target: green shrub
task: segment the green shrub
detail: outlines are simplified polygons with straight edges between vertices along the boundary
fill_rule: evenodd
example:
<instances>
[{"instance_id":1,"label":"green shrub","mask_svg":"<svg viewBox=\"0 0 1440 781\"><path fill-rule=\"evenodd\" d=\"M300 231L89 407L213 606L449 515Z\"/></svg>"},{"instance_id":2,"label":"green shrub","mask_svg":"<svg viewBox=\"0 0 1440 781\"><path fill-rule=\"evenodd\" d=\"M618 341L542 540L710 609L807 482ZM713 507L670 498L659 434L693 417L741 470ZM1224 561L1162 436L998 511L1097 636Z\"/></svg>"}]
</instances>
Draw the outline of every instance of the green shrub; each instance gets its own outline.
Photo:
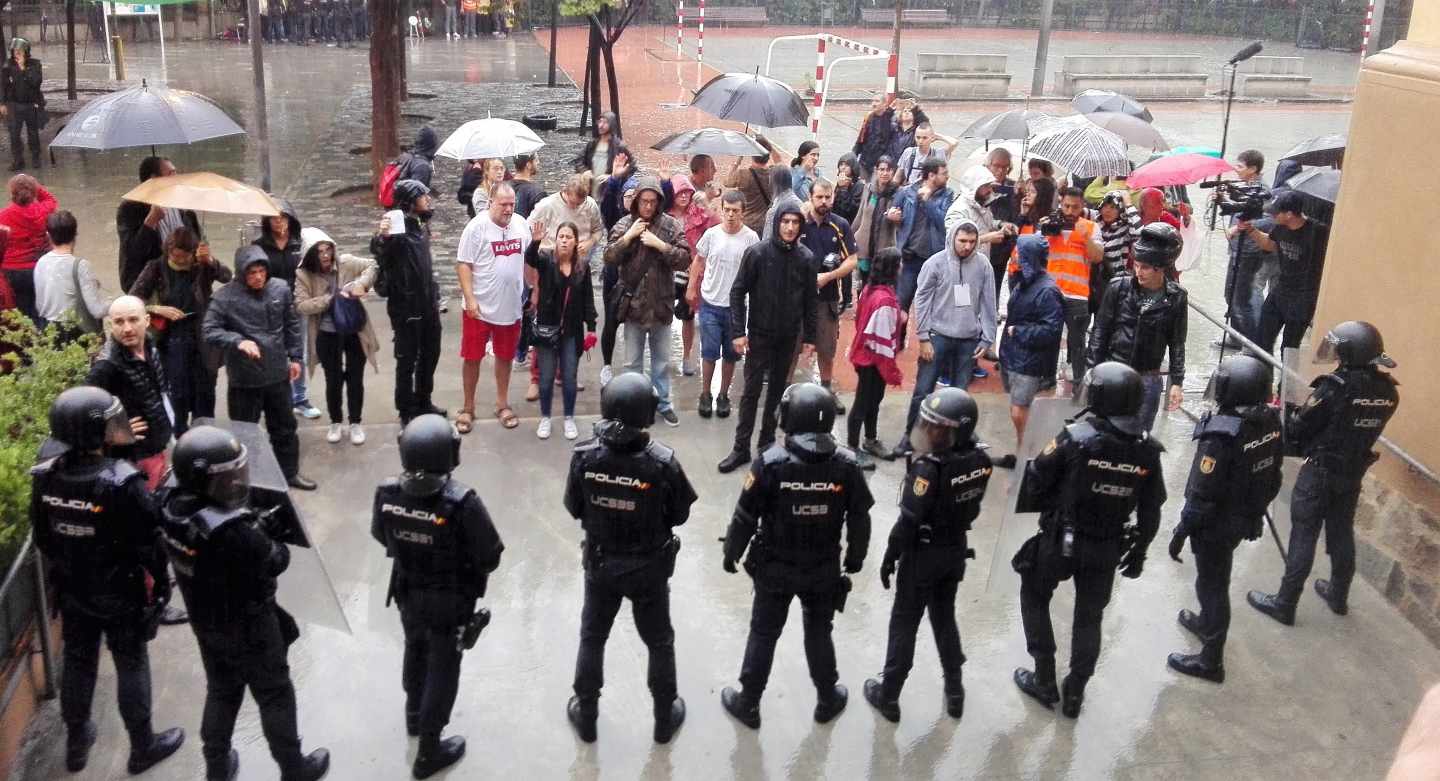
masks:
<instances>
[{"instance_id":1,"label":"green shrub","mask_svg":"<svg viewBox=\"0 0 1440 781\"><path fill-rule=\"evenodd\" d=\"M54 325L39 333L24 315L14 309L0 312L0 572L5 571L23 543L29 527L30 478L28 471L33 464L40 444L49 433L48 412L51 402L61 391L83 382L93 353L99 346L97 336L65 337Z\"/></svg>"}]
</instances>

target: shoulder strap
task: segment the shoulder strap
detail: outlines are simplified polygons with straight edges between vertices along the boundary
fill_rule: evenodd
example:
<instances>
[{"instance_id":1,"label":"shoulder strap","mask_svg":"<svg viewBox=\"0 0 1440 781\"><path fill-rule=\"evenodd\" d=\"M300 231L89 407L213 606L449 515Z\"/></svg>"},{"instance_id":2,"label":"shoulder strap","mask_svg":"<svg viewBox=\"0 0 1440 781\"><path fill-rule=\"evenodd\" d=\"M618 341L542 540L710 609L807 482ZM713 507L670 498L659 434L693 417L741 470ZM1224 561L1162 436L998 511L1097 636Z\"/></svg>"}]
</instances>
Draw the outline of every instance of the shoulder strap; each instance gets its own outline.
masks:
<instances>
[{"instance_id":1,"label":"shoulder strap","mask_svg":"<svg viewBox=\"0 0 1440 781\"><path fill-rule=\"evenodd\" d=\"M758 174L752 166L749 170L764 201L767 209L771 206L771 199L766 192L763 184Z\"/></svg>"}]
</instances>

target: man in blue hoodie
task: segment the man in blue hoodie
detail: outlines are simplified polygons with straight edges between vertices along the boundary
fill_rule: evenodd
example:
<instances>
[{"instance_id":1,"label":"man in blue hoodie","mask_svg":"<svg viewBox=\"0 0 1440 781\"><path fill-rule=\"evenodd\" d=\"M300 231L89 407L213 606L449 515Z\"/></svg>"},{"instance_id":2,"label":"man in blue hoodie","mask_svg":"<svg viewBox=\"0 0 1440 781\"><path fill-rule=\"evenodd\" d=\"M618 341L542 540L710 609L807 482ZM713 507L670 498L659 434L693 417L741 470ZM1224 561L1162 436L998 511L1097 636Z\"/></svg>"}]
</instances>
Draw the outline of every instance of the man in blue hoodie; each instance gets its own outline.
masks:
<instances>
[{"instance_id":1,"label":"man in blue hoodie","mask_svg":"<svg viewBox=\"0 0 1440 781\"><path fill-rule=\"evenodd\" d=\"M1017 449L1022 440L1031 404L1041 388L1053 380L1056 373L1064 323L1064 298L1054 280L1047 272L1049 246L1046 238L1036 233L1020 237L1017 244L1018 268L1008 276L1009 295L1004 336L999 352L1003 384L1010 396L1010 416L1016 431ZM1015 454L1008 454L996 460L996 466L1012 469L1016 463Z\"/></svg>"}]
</instances>

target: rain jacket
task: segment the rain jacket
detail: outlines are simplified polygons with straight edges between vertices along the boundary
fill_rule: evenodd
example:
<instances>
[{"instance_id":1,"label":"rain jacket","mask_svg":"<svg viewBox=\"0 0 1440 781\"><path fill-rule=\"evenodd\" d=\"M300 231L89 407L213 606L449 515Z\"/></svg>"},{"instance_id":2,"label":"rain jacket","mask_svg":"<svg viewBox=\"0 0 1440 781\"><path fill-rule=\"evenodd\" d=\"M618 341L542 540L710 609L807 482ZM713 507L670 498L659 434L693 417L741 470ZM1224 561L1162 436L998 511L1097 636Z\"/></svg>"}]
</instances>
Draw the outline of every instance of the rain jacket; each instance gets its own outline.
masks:
<instances>
[{"instance_id":1,"label":"rain jacket","mask_svg":"<svg viewBox=\"0 0 1440 781\"><path fill-rule=\"evenodd\" d=\"M593 294L591 275L583 257L577 257L573 262L569 276L561 274L551 249L541 249L538 242L531 242L526 248L525 263L536 271L538 292L535 319L537 325L560 325L562 335L578 337L588 331L595 331L598 317Z\"/></svg>"},{"instance_id":2,"label":"rain jacket","mask_svg":"<svg viewBox=\"0 0 1440 781\"><path fill-rule=\"evenodd\" d=\"M987 347L995 343L997 315L992 272L987 257L977 250L962 258L954 250L954 238L962 228L976 229L973 222L964 219L947 231L945 248L927 259L920 272L914 299L915 329L920 341L928 341L932 332L946 337L960 339L979 339L982 346ZM960 284L967 287L969 296L964 305L956 305L955 290Z\"/></svg>"},{"instance_id":3,"label":"rain jacket","mask_svg":"<svg viewBox=\"0 0 1440 781\"><path fill-rule=\"evenodd\" d=\"M859 171L859 163L855 155L847 153L840 158L839 165L849 163L853 176L851 183L846 187L842 188L837 185L834 192L834 200L833 211L843 217L852 224L857 219L865 183Z\"/></svg>"},{"instance_id":4,"label":"rain jacket","mask_svg":"<svg viewBox=\"0 0 1440 781\"><path fill-rule=\"evenodd\" d=\"M245 283L245 270L256 264L269 262L263 249L253 244L241 247L235 255L235 278L215 293L203 322L202 335L205 342L224 351L229 387L234 388L254 388L289 382L289 363L301 361L303 347L299 316L295 308L293 295L288 284L271 277L260 291L251 290ZM249 339L259 346L261 358L255 361L238 351L239 342Z\"/></svg>"},{"instance_id":5,"label":"rain jacket","mask_svg":"<svg viewBox=\"0 0 1440 781\"><path fill-rule=\"evenodd\" d=\"M297 269L295 292L295 308L300 315L304 316L307 345L306 375L312 375L320 361L316 346L321 316L332 304L333 297L338 291L332 288L330 275L310 271L303 267ZM338 266L338 284L341 288L354 282L368 290L372 288L377 274L377 261L350 254L341 254L337 246L334 252ZM369 317L357 335L368 363L378 372L377 353L380 345ZM324 242L334 245L334 241L321 229L310 227L302 230L302 258L308 258L317 245Z\"/></svg>"},{"instance_id":6,"label":"rain jacket","mask_svg":"<svg viewBox=\"0 0 1440 781\"><path fill-rule=\"evenodd\" d=\"M201 327L212 300L216 283L223 285L231 281L233 275L231 270L215 260L208 264L194 262L189 273L194 275L191 284L191 292L194 299L191 316L177 323L171 323L166 328L167 335L172 329L191 328L200 350L205 367L211 373L217 372L223 363L224 356L222 351L207 343L201 338ZM149 304L164 304L168 296L171 275L181 273L169 269L165 258L159 256L147 263L127 292Z\"/></svg>"},{"instance_id":7,"label":"rain jacket","mask_svg":"<svg viewBox=\"0 0 1440 781\"><path fill-rule=\"evenodd\" d=\"M117 210L115 219L119 246L119 269L122 289L133 294L131 288L150 261L162 258L163 244L158 227L149 227L144 224L152 206L139 202L122 200ZM194 211L182 209L180 213L183 224L196 234L197 239L204 240L198 217Z\"/></svg>"},{"instance_id":8,"label":"rain jacket","mask_svg":"<svg viewBox=\"0 0 1440 781\"><path fill-rule=\"evenodd\" d=\"M744 253L730 293L731 335L745 335L753 340L775 343L791 340L799 333L803 343L814 344L817 337L818 292L815 284L819 262L799 240L787 244L779 238L778 229L772 237L750 246ZM781 216L793 214L804 220L800 206L784 206L775 216L773 226L776 230Z\"/></svg>"},{"instance_id":9,"label":"rain jacket","mask_svg":"<svg viewBox=\"0 0 1440 781\"><path fill-rule=\"evenodd\" d=\"M402 155L397 162L401 170L398 180L411 179L430 187L433 173L433 160L439 145L438 137L434 129L427 125L420 128L410 151Z\"/></svg>"},{"instance_id":10,"label":"rain jacket","mask_svg":"<svg viewBox=\"0 0 1440 781\"><path fill-rule=\"evenodd\" d=\"M0 73L0 88L3 92L3 102L44 106L45 100L41 87L43 81L42 62L30 55L30 48L27 42L23 47L27 56L26 66L22 69L18 66L12 53L7 48L5 61Z\"/></svg>"},{"instance_id":11,"label":"rain jacket","mask_svg":"<svg viewBox=\"0 0 1440 781\"><path fill-rule=\"evenodd\" d=\"M632 296L626 323L643 329L672 322L675 297L674 272L687 269L691 260L691 250L685 235L684 224L661 211L650 221L649 231L669 246L663 250L654 250L644 245L638 237L632 241L622 243L621 238L637 218L640 193L653 191L659 200L664 196L657 179L645 177L640 180L631 208L631 213L615 224L610 233L609 245L604 254L604 263L619 267L620 282Z\"/></svg>"},{"instance_id":12,"label":"rain jacket","mask_svg":"<svg viewBox=\"0 0 1440 781\"><path fill-rule=\"evenodd\" d=\"M1009 273L1008 282L1010 290L1005 323L1006 332L999 349L1000 361L1006 372L1051 379L1056 373L1064 323L1064 298L1048 271L1048 244L1043 236L1033 234L1020 237L1017 244L1017 260L1019 268Z\"/></svg>"},{"instance_id":13,"label":"rain jacket","mask_svg":"<svg viewBox=\"0 0 1440 781\"><path fill-rule=\"evenodd\" d=\"M892 140L897 130L895 122L895 111L892 105L879 113L869 113L851 150L858 158L865 171L871 171L877 164L881 156L889 153Z\"/></svg>"},{"instance_id":14,"label":"rain jacket","mask_svg":"<svg viewBox=\"0 0 1440 781\"><path fill-rule=\"evenodd\" d=\"M384 278L387 312L393 325L423 318L438 319L439 288L435 278L428 230L415 216L407 214L405 218L405 234L393 235L375 234L370 243L370 251L378 264L378 278Z\"/></svg>"},{"instance_id":15,"label":"rain jacket","mask_svg":"<svg viewBox=\"0 0 1440 781\"><path fill-rule=\"evenodd\" d=\"M57 200L41 185L37 188L35 200L23 205L12 202L0 210L0 226L5 226L9 231L0 232L0 244L3 248L3 259L0 263L0 267L7 271L33 269L40 256L49 250L50 244L46 228L46 219L57 207Z\"/></svg>"},{"instance_id":16,"label":"rain jacket","mask_svg":"<svg viewBox=\"0 0 1440 781\"><path fill-rule=\"evenodd\" d=\"M283 281L293 291L295 280L295 274L302 257L302 225L293 207L286 198L274 198L281 207L281 213L288 218L290 229L285 247L277 246L269 225L269 218L261 218L261 236L254 241L253 245L263 250L266 255L270 278Z\"/></svg>"},{"instance_id":17,"label":"rain jacket","mask_svg":"<svg viewBox=\"0 0 1440 781\"><path fill-rule=\"evenodd\" d=\"M991 171L983 166L975 165L966 169L960 176L955 186L951 188L955 191L955 199L945 214L944 222L946 235L951 237L953 228L962 221L968 221L976 225L982 235L996 230L996 221L988 207L980 203L975 194L982 186L995 184L995 178ZM991 247L985 243L977 246L977 252L989 258Z\"/></svg>"},{"instance_id":18,"label":"rain jacket","mask_svg":"<svg viewBox=\"0 0 1440 781\"><path fill-rule=\"evenodd\" d=\"M1170 385L1183 385L1185 373L1185 347L1187 331L1187 293L1176 283L1167 279L1160 300L1145 309L1141 286L1134 277L1126 276L1111 281L1089 335L1087 365L1094 366L1103 361L1119 361L1144 374L1158 372L1168 348Z\"/></svg>"},{"instance_id":19,"label":"rain jacket","mask_svg":"<svg viewBox=\"0 0 1440 781\"><path fill-rule=\"evenodd\" d=\"M867 262L883 249L896 246L896 239L899 226L885 218L885 214L891 206L898 189L892 180L891 184L882 190L875 181L867 182L861 196L855 232L858 253L862 261Z\"/></svg>"}]
</instances>

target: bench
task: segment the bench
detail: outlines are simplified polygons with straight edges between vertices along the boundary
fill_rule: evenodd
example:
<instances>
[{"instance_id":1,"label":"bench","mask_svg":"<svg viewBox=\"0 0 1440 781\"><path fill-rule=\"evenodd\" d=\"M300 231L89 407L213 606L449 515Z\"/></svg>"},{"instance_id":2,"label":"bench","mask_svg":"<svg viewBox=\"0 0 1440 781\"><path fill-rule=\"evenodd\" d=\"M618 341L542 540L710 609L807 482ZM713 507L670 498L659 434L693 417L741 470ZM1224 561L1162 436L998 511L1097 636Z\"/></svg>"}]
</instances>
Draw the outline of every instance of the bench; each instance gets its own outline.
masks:
<instances>
[{"instance_id":1,"label":"bench","mask_svg":"<svg viewBox=\"0 0 1440 781\"><path fill-rule=\"evenodd\" d=\"M752 24L763 25L768 23L767 9L763 6L708 6L705 10L705 20L707 24L721 23L732 24Z\"/></svg>"},{"instance_id":2,"label":"bench","mask_svg":"<svg viewBox=\"0 0 1440 781\"><path fill-rule=\"evenodd\" d=\"M1201 70L1202 58L1198 55L1164 55L1134 54L1130 55L1067 55L1062 58L1061 68L1055 72L1054 88L1059 95L1070 97L1084 90L1094 88L1112 90L1140 98L1204 97L1209 76Z\"/></svg>"},{"instance_id":3,"label":"bench","mask_svg":"<svg viewBox=\"0 0 1440 781\"><path fill-rule=\"evenodd\" d=\"M915 74L911 89L922 98L988 98L1007 97L1012 76L1008 73L1008 56L1003 54L955 53L922 52L916 54L916 65L910 70Z\"/></svg>"},{"instance_id":4,"label":"bench","mask_svg":"<svg viewBox=\"0 0 1440 781\"><path fill-rule=\"evenodd\" d=\"M943 25L949 23L949 12L945 9L903 9L901 18L904 25ZM893 25L894 19L894 9L878 8L861 8L861 20L863 25Z\"/></svg>"},{"instance_id":5,"label":"bench","mask_svg":"<svg viewBox=\"0 0 1440 781\"><path fill-rule=\"evenodd\" d=\"M1309 88L1312 77L1303 74L1304 58L1280 56L1257 56L1239 64L1237 80L1239 96L1248 97L1273 98L1286 97L1305 97L1309 95Z\"/></svg>"}]
</instances>

